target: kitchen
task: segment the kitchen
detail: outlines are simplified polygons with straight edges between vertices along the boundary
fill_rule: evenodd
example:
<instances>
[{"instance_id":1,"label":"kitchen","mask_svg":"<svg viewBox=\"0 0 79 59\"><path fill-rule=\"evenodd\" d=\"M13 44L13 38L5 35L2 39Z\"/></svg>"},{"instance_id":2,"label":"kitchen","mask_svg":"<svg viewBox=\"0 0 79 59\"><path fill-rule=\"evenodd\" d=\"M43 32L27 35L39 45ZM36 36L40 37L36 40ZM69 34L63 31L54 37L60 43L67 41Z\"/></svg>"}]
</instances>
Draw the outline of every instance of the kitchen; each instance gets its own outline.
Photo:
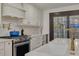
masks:
<instances>
[{"instance_id":1,"label":"kitchen","mask_svg":"<svg viewBox=\"0 0 79 59\"><path fill-rule=\"evenodd\" d=\"M23 56L26 52L30 52L29 51L34 49L42 45L43 44L45 43L42 43L44 36L42 33L42 21L41 23L42 17L42 13L40 9L35 7L36 6L30 5L32 4L24 3L25 4L21 3L1 3L0 6L0 34L1 32L0 36L0 40L1 42L0 46L3 46L1 47L0 48L0 55L9 56L13 56L11 55L16 56L21 56L19 55ZM22 52L19 51L22 50L20 47L24 45L25 46L27 47L25 48L24 47ZM36 43L33 41L37 41ZM7 46L7 47L5 46L6 44ZM25 49L26 49L25 52L24 49ZM31 36L31 41L30 39ZM29 47L30 46L32 47ZM17 50L18 49L20 50Z\"/></svg>"},{"instance_id":2,"label":"kitchen","mask_svg":"<svg viewBox=\"0 0 79 59\"><path fill-rule=\"evenodd\" d=\"M60 37L61 32L57 32L58 36L57 37L55 36L53 43L49 41L53 41L50 39L53 39L53 36L56 34L53 34L52 30L54 29L49 27L52 27L50 26L52 23L52 19L50 23L49 18L50 16L49 15L50 13L61 12L66 11L79 10L79 8L76 7L79 7L79 4L77 3L64 4L64 3L59 4L49 3L46 4L42 3L35 3L37 4L33 3L0 3L0 34L1 32L0 37L0 55L5 56L24 56L24 55L28 56L28 55L65 55L65 51L64 54L63 53L64 52L60 49L63 48L61 49L65 49L64 50L68 47L67 43L68 42L64 40L67 40L67 37ZM57 49L58 49L58 47L56 48L55 49L55 50L59 52L60 53L58 54L59 53L56 54L55 51L51 52L52 49L54 49L53 45L54 47L54 43L55 41L55 44L59 44L60 45L57 45L62 47L60 48L59 49L59 50L56 50ZM61 42L60 41L65 43L62 45L66 45L64 46L63 46L59 43ZM66 36L65 32L66 32L65 30L62 34L65 36ZM43 50L43 49L47 49L48 50ZM67 52L66 55L69 55ZM45 53L41 53L41 51L43 52ZM55 29L58 31L60 30ZM58 13L55 14L58 15ZM60 17L59 21L61 19ZM63 54L60 54L61 52L63 52L61 53ZM54 40L59 40L57 41ZM58 43L56 42L60 42ZM51 50L50 49L51 46ZM49 49L50 51L48 51ZM53 19L53 16L52 17ZM77 18L78 20L78 17ZM78 53L77 54L78 56Z\"/></svg>"}]
</instances>

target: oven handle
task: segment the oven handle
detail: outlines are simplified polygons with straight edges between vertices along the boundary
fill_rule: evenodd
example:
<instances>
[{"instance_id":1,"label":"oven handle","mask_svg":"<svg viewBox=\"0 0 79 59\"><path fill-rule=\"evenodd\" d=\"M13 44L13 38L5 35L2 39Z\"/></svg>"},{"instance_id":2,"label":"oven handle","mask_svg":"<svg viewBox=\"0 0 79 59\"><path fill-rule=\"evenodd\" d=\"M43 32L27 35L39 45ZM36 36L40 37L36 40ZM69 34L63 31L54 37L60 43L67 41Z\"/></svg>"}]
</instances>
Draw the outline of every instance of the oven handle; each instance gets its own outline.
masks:
<instances>
[{"instance_id":1,"label":"oven handle","mask_svg":"<svg viewBox=\"0 0 79 59\"><path fill-rule=\"evenodd\" d=\"M20 43L14 44L15 47L20 46L25 44L29 44L31 42L27 41L26 42L22 42Z\"/></svg>"}]
</instances>

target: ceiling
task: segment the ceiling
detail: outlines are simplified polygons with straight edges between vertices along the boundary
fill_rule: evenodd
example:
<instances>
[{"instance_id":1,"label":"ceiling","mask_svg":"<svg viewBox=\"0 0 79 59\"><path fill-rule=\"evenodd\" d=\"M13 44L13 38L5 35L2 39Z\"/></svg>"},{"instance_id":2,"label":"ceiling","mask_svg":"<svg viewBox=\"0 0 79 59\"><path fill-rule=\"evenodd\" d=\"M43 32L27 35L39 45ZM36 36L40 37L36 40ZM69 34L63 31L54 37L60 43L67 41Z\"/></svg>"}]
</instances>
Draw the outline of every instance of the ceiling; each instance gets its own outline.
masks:
<instances>
[{"instance_id":1,"label":"ceiling","mask_svg":"<svg viewBox=\"0 0 79 59\"><path fill-rule=\"evenodd\" d=\"M79 4L79 3L30 3L33 5L39 8L44 10L49 9L57 8L64 7L68 6L73 5Z\"/></svg>"}]
</instances>

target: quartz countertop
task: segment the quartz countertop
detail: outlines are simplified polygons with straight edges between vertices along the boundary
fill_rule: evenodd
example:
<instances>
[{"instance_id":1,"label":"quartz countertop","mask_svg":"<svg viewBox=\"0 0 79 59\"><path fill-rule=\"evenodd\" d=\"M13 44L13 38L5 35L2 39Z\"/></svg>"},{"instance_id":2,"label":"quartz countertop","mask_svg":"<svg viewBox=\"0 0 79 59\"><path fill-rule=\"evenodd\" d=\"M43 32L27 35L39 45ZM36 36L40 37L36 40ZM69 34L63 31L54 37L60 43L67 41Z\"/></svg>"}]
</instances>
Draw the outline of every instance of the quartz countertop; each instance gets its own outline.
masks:
<instances>
[{"instance_id":1,"label":"quartz countertop","mask_svg":"<svg viewBox=\"0 0 79 59\"><path fill-rule=\"evenodd\" d=\"M25 54L25 56L79 56L79 39L76 39L75 42L77 45L75 46L76 48L75 47L76 51L75 49L75 55L70 54L70 43L69 45L70 39L64 38L59 38L58 40L58 38L50 42L49 43L42 46L32 51L30 51L30 52Z\"/></svg>"},{"instance_id":2,"label":"quartz countertop","mask_svg":"<svg viewBox=\"0 0 79 59\"><path fill-rule=\"evenodd\" d=\"M14 39L9 40L11 39L1 39L0 37L0 42L12 41Z\"/></svg>"}]
</instances>

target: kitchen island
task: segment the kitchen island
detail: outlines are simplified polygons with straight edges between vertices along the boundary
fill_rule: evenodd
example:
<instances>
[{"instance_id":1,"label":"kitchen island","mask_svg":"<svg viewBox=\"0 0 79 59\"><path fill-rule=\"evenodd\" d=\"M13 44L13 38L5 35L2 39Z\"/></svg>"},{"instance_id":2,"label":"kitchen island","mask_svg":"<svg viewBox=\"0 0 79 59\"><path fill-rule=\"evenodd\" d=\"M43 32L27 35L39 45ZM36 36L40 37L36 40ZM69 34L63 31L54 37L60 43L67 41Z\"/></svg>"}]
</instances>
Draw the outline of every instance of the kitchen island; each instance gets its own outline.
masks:
<instances>
[{"instance_id":1,"label":"kitchen island","mask_svg":"<svg viewBox=\"0 0 79 59\"><path fill-rule=\"evenodd\" d=\"M44 45L36 49L31 51L31 52L25 54L25 56L73 56L70 52L70 39L64 38L58 38L56 39L55 39L47 44ZM79 39L76 39L75 41L76 45L75 48L75 52L74 56L78 56L79 54Z\"/></svg>"}]
</instances>

